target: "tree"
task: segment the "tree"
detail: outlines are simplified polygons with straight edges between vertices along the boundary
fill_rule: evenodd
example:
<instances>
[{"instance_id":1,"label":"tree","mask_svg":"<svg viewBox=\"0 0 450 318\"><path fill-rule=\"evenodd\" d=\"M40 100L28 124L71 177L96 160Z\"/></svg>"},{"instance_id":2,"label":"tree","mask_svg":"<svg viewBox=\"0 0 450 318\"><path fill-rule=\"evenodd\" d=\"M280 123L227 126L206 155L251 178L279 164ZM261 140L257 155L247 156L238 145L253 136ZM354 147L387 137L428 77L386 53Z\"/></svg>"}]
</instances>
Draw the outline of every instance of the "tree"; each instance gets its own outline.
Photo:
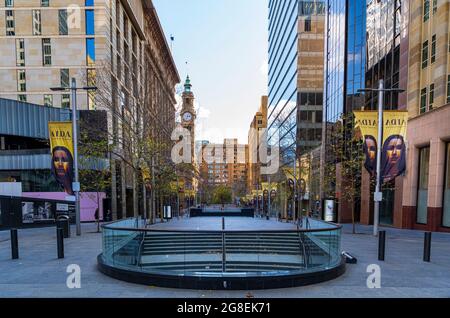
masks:
<instances>
[{"instance_id":1,"label":"tree","mask_svg":"<svg viewBox=\"0 0 450 318\"><path fill-rule=\"evenodd\" d=\"M98 214L96 218L97 226L97 232L100 232L100 193L107 192L111 185L111 175L107 159L109 151L108 141L99 131L95 131L95 128L86 128L82 121L80 134L81 136L79 146L80 155L79 158L79 163L81 168L79 172L80 180L81 192L96 192L96 198L89 198L96 201Z\"/></svg>"},{"instance_id":2,"label":"tree","mask_svg":"<svg viewBox=\"0 0 450 318\"><path fill-rule=\"evenodd\" d=\"M361 172L364 155L360 137L354 128L354 115L351 113L341 115L341 118L333 125L328 125L327 138L327 150L324 162L323 192L328 197L338 199L342 202L346 202L352 206L352 232L356 233L355 214L355 210L354 205L355 201L361 199L361 191L360 187L361 181ZM340 188L340 193L336 195L336 188Z\"/></svg>"},{"instance_id":3,"label":"tree","mask_svg":"<svg viewBox=\"0 0 450 318\"><path fill-rule=\"evenodd\" d=\"M213 203L215 204L219 204L223 205L228 203L232 203L232 193L231 189L223 185L218 185L214 190L213 199Z\"/></svg>"}]
</instances>

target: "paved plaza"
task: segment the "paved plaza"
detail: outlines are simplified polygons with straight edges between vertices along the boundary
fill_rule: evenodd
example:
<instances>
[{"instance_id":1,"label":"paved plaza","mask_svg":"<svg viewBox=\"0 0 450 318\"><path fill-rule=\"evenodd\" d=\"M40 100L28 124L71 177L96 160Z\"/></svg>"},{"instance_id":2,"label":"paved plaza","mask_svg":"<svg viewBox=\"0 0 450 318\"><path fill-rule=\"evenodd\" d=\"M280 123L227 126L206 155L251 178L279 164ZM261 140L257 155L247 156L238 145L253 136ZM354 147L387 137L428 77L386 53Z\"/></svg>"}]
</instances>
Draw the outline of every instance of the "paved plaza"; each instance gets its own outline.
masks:
<instances>
[{"instance_id":1,"label":"paved plaza","mask_svg":"<svg viewBox=\"0 0 450 318\"><path fill-rule=\"evenodd\" d=\"M65 259L57 260L56 232L54 227L19 230L20 260L11 260L9 231L0 231L0 297L116 297L209 298L244 297L251 295L257 298L300 297L399 297L403 298L418 297L450 297L450 234L433 233L431 264L422 261L423 245L423 232L385 228L387 232L387 246L386 259L383 263L377 260L377 239L371 235L371 227L357 225L357 234L351 234L351 225L344 225L342 241L343 250L348 251L358 259L358 264L354 265L349 264L344 275L332 281L310 286L282 289L249 291L209 291L170 289L131 284L116 280L102 274L96 268L96 256L101 253L102 239L101 233L96 233L96 224L82 224L82 237L73 236L65 241ZM227 229L283 229L296 228L293 224L249 218L226 218ZM155 228L176 229L204 229L221 230L221 218L191 218L155 225ZM65 271L70 264L78 264L81 269L81 289L69 289L65 284L69 274ZM368 289L366 282L368 277L367 268L371 264L378 264L381 268L381 289ZM76 231L73 226L72 235Z\"/></svg>"}]
</instances>

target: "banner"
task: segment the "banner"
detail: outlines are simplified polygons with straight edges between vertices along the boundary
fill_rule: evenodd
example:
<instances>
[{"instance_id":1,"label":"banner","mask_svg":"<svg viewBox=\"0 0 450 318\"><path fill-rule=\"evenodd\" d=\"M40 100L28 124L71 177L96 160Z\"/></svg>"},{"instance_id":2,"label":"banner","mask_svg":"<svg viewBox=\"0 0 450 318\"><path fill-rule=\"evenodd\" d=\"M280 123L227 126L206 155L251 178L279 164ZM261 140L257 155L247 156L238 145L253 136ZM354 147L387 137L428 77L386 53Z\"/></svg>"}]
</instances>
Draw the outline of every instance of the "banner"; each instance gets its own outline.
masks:
<instances>
[{"instance_id":1,"label":"banner","mask_svg":"<svg viewBox=\"0 0 450 318\"><path fill-rule=\"evenodd\" d=\"M359 128L361 132L364 142L363 147L365 158L364 166L371 176L375 178L376 172L377 163L378 131L378 112L370 111L355 111L355 128Z\"/></svg>"},{"instance_id":2,"label":"banner","mask_svg":"<svg viewBox=\"0 0 450 318\"><path fill-rule=\"evenodd\" d=\"M381 162L382 182L388 182L392 180L406 171L406 150L405 139L407 127L407 121L408 113L403 111L385 111L383 114L383 136L381 152ZM365 159L364 166L373 178L376 176L377 151L379 143L378 138L378 111L355 111L355 127L360 129L364 142L363 147L365 155Z\"/></svg>"},{"instance_id":3,"label":"banner","mask_svg":"<svg viewBox=\"0 0 450 318\"><path fill-rule=\"evenodd\" d=\"M49 122L49 132L51 152L52 156L51 169L52 173L55 177L57 182L61 185L66 193L70 195L74 195L72 184L74 176L73 166L74 164L73 148L72 129L72 122Z\"/></svg>"},{"instance_id":4,"label":"banner","mask_svg":"<svg viewBox=\"0 0 450 318\"><path fill-rule=\"evenodd\" d=\"M407 129L407 123L408 113L403 111L390 111L384 113L383 142L381 161L381 168L383 180L385 183L395 179L398 176L402 174L406 171L406 146L405 142Z\"/></svg>"}]
</instances>

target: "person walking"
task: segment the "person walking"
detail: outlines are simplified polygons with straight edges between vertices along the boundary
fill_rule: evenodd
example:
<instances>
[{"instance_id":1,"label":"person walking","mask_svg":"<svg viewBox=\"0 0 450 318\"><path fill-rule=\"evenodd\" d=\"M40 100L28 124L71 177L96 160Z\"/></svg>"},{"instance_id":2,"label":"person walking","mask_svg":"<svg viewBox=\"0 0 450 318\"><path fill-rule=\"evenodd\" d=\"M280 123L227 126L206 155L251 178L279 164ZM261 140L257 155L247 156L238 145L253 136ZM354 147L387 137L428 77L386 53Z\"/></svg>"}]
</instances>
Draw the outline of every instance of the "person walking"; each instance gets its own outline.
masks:
<instances>
[{"instance_id":1,"label":"person walking","mask_svg":"<svg viewBox=\"0 0 450 318\"><path fill-rule=\"evenodd\" d=\"M97 207L94 214L94 217L97 224L97 233L99 233L100 232L99 211L98 207Z\"/></svg>"}]
</instances>

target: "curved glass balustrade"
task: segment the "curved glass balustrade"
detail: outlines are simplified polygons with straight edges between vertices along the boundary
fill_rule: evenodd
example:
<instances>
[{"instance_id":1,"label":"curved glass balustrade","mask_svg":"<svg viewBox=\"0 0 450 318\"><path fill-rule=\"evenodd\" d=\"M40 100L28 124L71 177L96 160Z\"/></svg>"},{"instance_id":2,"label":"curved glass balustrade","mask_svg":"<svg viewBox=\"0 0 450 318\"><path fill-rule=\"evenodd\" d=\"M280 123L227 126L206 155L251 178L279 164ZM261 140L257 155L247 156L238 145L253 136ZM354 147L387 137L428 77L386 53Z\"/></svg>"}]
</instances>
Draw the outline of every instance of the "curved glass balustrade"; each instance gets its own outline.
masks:
<instances>
[{"instance_id":1,"label":"curved glass balustrade","mask_svg":"<svg viewBox=\"0 0 450 318\"><path fill-rule=\"evenodd\" d=\"M145 228L141 220L129 219L103 226L103 253L99 257L103 264L110 267L133 272L148 273L158 275L225 277L236 277L288 275L326 271L340 266L342 262L341 253L341 227L336 225L315 220L309 220L307 229L276 231L177 231L156 230Z\"/></svg>"}]
</instances>

